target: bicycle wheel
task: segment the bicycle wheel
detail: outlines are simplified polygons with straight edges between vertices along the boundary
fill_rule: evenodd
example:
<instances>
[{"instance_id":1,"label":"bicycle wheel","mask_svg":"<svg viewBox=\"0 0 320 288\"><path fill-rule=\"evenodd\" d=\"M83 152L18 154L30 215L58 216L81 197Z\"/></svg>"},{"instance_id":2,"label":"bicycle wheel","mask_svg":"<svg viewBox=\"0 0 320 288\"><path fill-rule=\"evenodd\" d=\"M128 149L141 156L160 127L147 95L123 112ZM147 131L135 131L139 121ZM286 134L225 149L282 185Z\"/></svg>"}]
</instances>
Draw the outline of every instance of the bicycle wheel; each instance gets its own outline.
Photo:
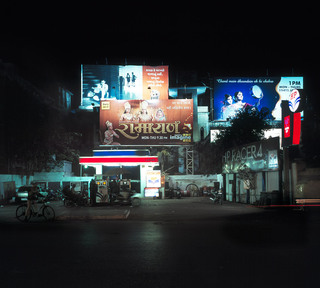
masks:
<instances>
[{"instance_id":1,"label":"bicycle wheel","mask_svg":"<svg viewBox=\"0 0 320 288\"><path fill-rule=\"evenodd\" d=\"M18 206L16 210L16 217L19 221L24 222L28 222L30 220L32 211L31 210L28 216L24 215L26 214L27 206L28 205L24 204L19 206Z\"/></svg>"},{"instance_id":2,"label":"bicycle wheel","mask_svg":"<svg viewBox=\"0 0 320 288\"><path fill-rule=\"evenodd\" d=\"M44 217L46 220L47 221L53 221L55 218L55 213L54 209L50 206L45 206L43 209L42 213Z\"/></svg>"},{"instance_id":3,"label":"bicycle wheel","mask_svg":"<svg viewBox=\"0 0 320 288\"><path fill-rule=\"evenodd\" d=\"M199 195L199 189L197 185L192 183L191 183L186 186L186 190L189 192L190 196L194 197L198 197Z\"/></svg>"}]
</instances>

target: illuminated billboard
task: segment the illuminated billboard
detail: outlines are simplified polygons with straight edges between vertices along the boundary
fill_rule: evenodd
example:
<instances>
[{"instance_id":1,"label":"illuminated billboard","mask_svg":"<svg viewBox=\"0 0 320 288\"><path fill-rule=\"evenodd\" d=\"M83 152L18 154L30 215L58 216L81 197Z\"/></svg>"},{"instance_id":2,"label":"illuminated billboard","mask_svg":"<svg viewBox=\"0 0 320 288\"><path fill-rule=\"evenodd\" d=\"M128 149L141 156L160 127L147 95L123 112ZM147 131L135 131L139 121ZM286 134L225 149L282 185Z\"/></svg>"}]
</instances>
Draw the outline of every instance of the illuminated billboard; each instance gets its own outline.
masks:
<instances>
[{"instance_id":1,"label":"illuminated billboard","mask_svg":"<svg viewBox=\"0 0 320 288\"><path fill-rule=\"evenodd\" d=\"M138 100L168 99L168 66L146 66L128 65L124 66L114 65L81 65L81 88L82 90L81 109L92 109L93 106L98 107L101 100L111 99L126 100Z\"/></svg>"},{"instance_id":2,"label":"illuminated billboard","mask_svg":"<svg viewBox=\"0 0 320 288\"><path fill-rule=\"evenodd\" d=\"M244 168L249 168L254 171L263 171L278 170L280 167L279 158L279 139L277 136L276 138L272 138L235 147L226 150L222 158L222 173L237 173Z\"/></svg>"},{"instance_id":3,"label":"illuminated billboard","mask_svg":"<svg viewBox=\"0 0 320 288\"><path fill-rule=\"evenodd\" d=\"M161 170L155 170L153 171L148 171L146 172L147 184L146 184L148 188L160 188L161 186Z\"/></svg>"},{"instance_id":4,"label":"illuminated billboard","mask_svg":"<svg viewBox=\"0 0 320 288\"><path fill-rule=\"evenodd\" d=\"M256 109L260 110L264 107L268 108L272 113L275 120L281 121L281 101L285 100L289 100L290 94L294 89L303 89L303 77L265 77L249 78L224 77L220 78L215 78L214 87L214 120L227 120L233 118L237 113L239 111L246 109Z\"/></svg>"},{"instance_id":5,"label":"illuminated billboard","mask_svg":"<svg viewBox=\"0 0 320 288\"><path fill-rule=\"evenodd\" d=\"M290 95L289 101L286 100L282 101L281 108L282 106L282 133L283 139L282 146L287 147L293 145L299 145L301 136L301 116L303 112L305 101L305 97L301 90L293 90Z\"/></svg>"},{"instance_id":6,"label":"illuminated billboard","mask_svg":"<svg viewBox=\"0 0 320 288\"><path fill-rule=\"evenodd\" d=\"M192 142L193 126L193 99L178 99L176 100L106 100L101 101L100 112L100 125L101 145L162 145L179 144L177 145L189 144Z\"/></svg>"}]
</instances>

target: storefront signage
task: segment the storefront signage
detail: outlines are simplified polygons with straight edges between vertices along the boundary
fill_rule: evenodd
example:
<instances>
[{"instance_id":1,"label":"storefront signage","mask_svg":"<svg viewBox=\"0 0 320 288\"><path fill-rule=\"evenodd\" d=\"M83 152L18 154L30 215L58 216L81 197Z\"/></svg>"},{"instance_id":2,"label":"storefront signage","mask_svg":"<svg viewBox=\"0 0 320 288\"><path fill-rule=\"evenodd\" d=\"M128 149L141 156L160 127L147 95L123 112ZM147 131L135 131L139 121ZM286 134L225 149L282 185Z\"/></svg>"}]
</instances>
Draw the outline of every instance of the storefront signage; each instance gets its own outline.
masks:
<instances>
[{"instance_id":1,"label":"storefront signage","mask_svg":"<svg viewBox=\"0 0 320 288\"><path fill-rule=\"evenodd\" d=\"M152 188L156 187L157 188L161 187L161 171L159 170L155 170L151 171L147 171L146 174L147 181L146 185L148 188Z\"/></svg>"},{"instance_id":2,"label":"storefront signage","mask_svg":"<svg viewBox=\"0 0 320 288\"><path fill-rule=\"evenodd\" d=\"M80 157L79 159L79 163L83 165L98 164L117 164L117 165L129 163L127 164L132 164L153 163L158 163L158 157L156 156L127 156L119 157L121 156L116 157L108 156L94 156L92 157Z\"/></svg>"},{"instance_id":3,"label":"storefront signage","mask_svg":"<svg viewBox=\"0 0 320 288\"><path fill-rule=\"evenodd\" d=\"M267 170L274 170L279 169L278 155L279 143L279 137L275 138L272 138L258 142L256 142L246 145L240 146L227 150L224 154L222 158L222 163L223 173L237 173L240 167L244 167L244 165L254 171Z\"/></svg>"}]
</instances>

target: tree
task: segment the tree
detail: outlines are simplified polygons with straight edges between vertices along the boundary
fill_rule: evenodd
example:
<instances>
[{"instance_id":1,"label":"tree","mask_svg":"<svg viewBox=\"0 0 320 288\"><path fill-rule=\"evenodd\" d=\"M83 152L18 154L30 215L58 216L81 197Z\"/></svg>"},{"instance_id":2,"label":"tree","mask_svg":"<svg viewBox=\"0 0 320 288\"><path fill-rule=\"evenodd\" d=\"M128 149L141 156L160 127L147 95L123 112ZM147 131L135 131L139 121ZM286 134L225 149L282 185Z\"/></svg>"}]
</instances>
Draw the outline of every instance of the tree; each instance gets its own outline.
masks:
<instances>
[{"instance_id":1,"label":"tree","mask_svg":"<svg viewBox=\"0 0 320 288\"><path fill-rule=\"evenodd\" d=\"M205 141L207 142L200 142L196 144L195 148L197 149L199 157L199 169L196 173L208 175L211 174L217 174L221 173L222 168L221 155L223 154L224 148L219 145L215 143L209 143L209 141Z\"/></svg>"},{"instance_id":2,"label":"tree","mask_svg":"<svg viewBox=\"0 0 320 288\"><path fill-rule=\"evenodd\" d=\"M159 161L162 173L163 171L164 173L164 166L167 159L171 154L167 149L164 149L159 152L157 152L157 154Z\"/></svg>"},{"instance_id":3,"label":"tree","mask_svg":"<svg viewBox=\"0 0 320 288\"><path fill-rule=\"evenodd\" d=\"M238 113L237 116L230 121L230 126L221 131L214 143L209 143L209 141L203 142L199 142L196 147L199 152L200 159L199 160L199 173L206 174L221 173L222 167L221 157L226 149L262 140L264 137L264 131L270 129L271 127L268 120L272 117L268 109L261 109L261 111L250 109L252 110L245 110Z\"/></svg>"},{"instance_id":4,"label":"tree","mask_svg":"<svg viewBox=\"0 0 320 288\"><path fill-rule=\"evenodd\" d=\"M264 131L272 128L268 121L272 117L269 109L264 108L259 111L255 109L247 109L238 113L235 118L230 121L230 126L220 132L215 143L224 148L229 148L242 145L253 142L259 141L264 138Z\"/></svg>"}]
</instances>

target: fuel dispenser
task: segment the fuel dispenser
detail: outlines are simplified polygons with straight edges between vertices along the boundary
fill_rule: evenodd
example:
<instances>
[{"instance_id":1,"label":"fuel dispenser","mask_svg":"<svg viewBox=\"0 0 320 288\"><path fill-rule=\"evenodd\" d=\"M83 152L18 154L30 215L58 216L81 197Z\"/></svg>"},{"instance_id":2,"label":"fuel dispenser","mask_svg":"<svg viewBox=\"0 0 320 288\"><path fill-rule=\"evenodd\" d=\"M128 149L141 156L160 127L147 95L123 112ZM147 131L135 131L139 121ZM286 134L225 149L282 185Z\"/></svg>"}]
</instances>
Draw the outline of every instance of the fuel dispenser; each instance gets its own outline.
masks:
<instances>
[{"instance_id":1,"label":"fuel dispenser","mask_svg":"<svg viewBox=\"0 0 320 288\"><path fill-rule=\"evenodd\" d=\"M96 203L108 203L110 202L108 190L109 184L108 186L107 176L101 175L95 175L95 181L98 187L96 197Z\"/></svg>"}]
</instances>

